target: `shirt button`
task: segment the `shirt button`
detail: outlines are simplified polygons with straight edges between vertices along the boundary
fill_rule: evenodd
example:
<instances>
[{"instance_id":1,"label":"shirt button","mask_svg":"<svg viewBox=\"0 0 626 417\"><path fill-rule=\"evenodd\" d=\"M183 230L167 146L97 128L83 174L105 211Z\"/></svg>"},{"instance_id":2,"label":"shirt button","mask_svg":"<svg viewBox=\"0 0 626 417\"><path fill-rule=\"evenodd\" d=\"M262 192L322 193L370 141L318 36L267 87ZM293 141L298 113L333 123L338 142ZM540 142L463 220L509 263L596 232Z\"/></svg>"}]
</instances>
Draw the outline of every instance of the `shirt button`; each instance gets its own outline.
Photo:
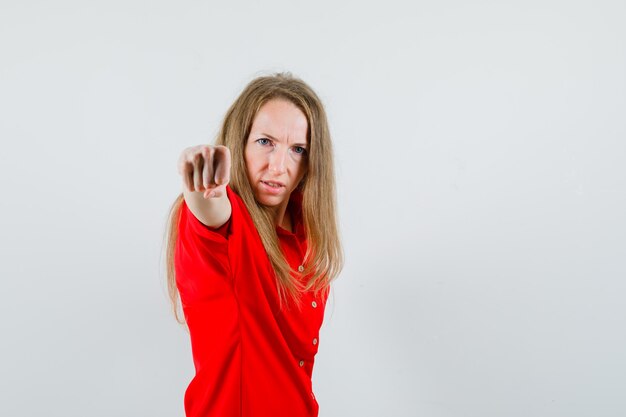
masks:
<instances>
[{"instance_id":1,"label":"shirt button","mask_svg":"<svg viewBox=\"0 0 626 417\"><path fill-rule=\"evenodd\" d=\"M304 363L304 362L302 359L299 363L299 366L302 367L303 367Z\"/></svg>"},{"instance_id":2,"label":"shirt button","mask_svg":"<svg viewBox=\"0 0 626 417\"><path fill-rule=\"evenodd\" d=\"M313 342L313 345L317 345L318 341L317 337L316 339L315 337L312 342Z\"/></svg>"},{"instance_id":3,"label":"shirt button","mask_svg":"<svg viewBox=\"0 0 626 417\"><path fill-rule=\"evenodd\" d=\"M315 308L317 307L317 302L315 301L312 302L312 307Z\"/></svg>"},{"instance_id":4,"label":"shirt button","mask_svg":"<svg viewBox=\"0 0 626 417\"><path fill-rule=\"evenodd\" d=\"M304 271L304 267L305 266L301 265L298 267L298 271L300 272L303 272Z\"/></svg>"}]
</instances>

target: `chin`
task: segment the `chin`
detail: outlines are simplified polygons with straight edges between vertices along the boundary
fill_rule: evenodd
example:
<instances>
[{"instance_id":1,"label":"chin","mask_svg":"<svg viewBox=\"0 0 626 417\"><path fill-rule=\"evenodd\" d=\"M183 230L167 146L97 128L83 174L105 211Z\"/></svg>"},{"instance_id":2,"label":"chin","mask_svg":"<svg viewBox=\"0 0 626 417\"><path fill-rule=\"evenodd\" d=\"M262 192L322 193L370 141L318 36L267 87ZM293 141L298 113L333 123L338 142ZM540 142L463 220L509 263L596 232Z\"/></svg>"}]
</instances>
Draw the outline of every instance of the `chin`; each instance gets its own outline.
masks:
<instances>
[{"instance_id":1,"label":"chin","mask_svg":"<svg viewBox=\"0 0 626 417\"><path fill-rule=\"evenodd\" d=\"M264 194L260 195L257 193L256 195L255 193L255 198L259 204L269 207L274 207L278 206L283 202L284 198L281 196L269 196Z\"/></svg>"}]
</instances>

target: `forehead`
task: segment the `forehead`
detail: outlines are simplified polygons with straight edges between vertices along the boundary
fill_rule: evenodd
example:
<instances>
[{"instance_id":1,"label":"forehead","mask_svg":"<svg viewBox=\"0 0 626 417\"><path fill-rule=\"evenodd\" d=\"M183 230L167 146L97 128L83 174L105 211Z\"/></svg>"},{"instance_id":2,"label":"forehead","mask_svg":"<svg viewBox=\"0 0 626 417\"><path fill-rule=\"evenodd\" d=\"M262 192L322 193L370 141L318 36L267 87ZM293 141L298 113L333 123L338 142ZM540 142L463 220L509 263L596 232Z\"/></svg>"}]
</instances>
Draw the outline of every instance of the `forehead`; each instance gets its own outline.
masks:
<instances>
[{"instance_id":1,"label":"forehead","mask_svg":"<svg viewBox=\"0 0 626 417\"><path fill-rule=\"evenodd\" d=\"M264 104L256 114L252 124L251 133L264 133L272 136L278 140L306 141L308 128L308 123L305 114L294 104L284 99L272 99Z\"/></svg>"}]
</instances>

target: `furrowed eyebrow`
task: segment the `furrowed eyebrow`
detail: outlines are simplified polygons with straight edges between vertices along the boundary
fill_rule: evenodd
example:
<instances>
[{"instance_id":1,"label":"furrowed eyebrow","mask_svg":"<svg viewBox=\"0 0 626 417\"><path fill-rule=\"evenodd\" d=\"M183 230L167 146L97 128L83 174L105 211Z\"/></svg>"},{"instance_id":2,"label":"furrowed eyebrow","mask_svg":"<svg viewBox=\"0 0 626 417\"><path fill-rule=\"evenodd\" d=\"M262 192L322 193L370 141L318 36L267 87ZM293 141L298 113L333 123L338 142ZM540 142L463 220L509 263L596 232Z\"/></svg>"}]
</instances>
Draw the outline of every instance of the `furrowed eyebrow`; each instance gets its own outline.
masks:
<instances>
[{"instance_id":1,"label":"furrowed eyebrow","mask_svg":"<svg viewBox=\"0 0 626 417\"><path fill-rule=\"evenodd\" d=\"M266 136L271 139L276 141L277 139L271 135L266 133L261 133L262 136Z\"/></svg>"},{"instance_id":2,"label":"furrowed eyebrow","mask_svg":"<svg viewBox=\"0 0 626 417\"><path fill-rule=\"evenodd\" d=\"M266 133L261 133L262 136L265 136L275 141L277 141L277 139L271 135L270 135ZM305 148L307 147L307 144L305 142L304 144L300 143L295 143L297 144L293 144L293 146L297 146Z\"/></svg>"}]
</instances>

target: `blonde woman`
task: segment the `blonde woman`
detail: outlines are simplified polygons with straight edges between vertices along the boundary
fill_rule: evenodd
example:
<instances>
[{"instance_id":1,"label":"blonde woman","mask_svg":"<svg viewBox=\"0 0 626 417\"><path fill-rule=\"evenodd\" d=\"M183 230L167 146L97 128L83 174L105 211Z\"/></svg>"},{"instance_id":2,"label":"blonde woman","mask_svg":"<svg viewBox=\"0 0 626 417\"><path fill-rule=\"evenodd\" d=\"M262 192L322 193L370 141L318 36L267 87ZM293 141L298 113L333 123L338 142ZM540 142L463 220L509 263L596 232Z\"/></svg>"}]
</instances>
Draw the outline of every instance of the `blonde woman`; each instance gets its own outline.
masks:
<instances>
[{"instance_id":1,"label":"blonde woman","mask_svg":"<svg viewBox=\"0 0 626 417\"><path fill-rule=\"evenodd\" d=\"M332 146L325 112L320 100L307 84L287 73L257 78L248 84L227 112L214 146L200 145L185 149L179 157L178 168L184 191L176 200L171 208L168 244L168 285L173 308L177 318L179 295L190 336L196 374L185 392L185 409L187 417L244 417L318 416L318 406L311 383L314 361L319 345L319 335L330 284L342 268L342 252L337 228Z\"/></svg>"}]
</instances>

